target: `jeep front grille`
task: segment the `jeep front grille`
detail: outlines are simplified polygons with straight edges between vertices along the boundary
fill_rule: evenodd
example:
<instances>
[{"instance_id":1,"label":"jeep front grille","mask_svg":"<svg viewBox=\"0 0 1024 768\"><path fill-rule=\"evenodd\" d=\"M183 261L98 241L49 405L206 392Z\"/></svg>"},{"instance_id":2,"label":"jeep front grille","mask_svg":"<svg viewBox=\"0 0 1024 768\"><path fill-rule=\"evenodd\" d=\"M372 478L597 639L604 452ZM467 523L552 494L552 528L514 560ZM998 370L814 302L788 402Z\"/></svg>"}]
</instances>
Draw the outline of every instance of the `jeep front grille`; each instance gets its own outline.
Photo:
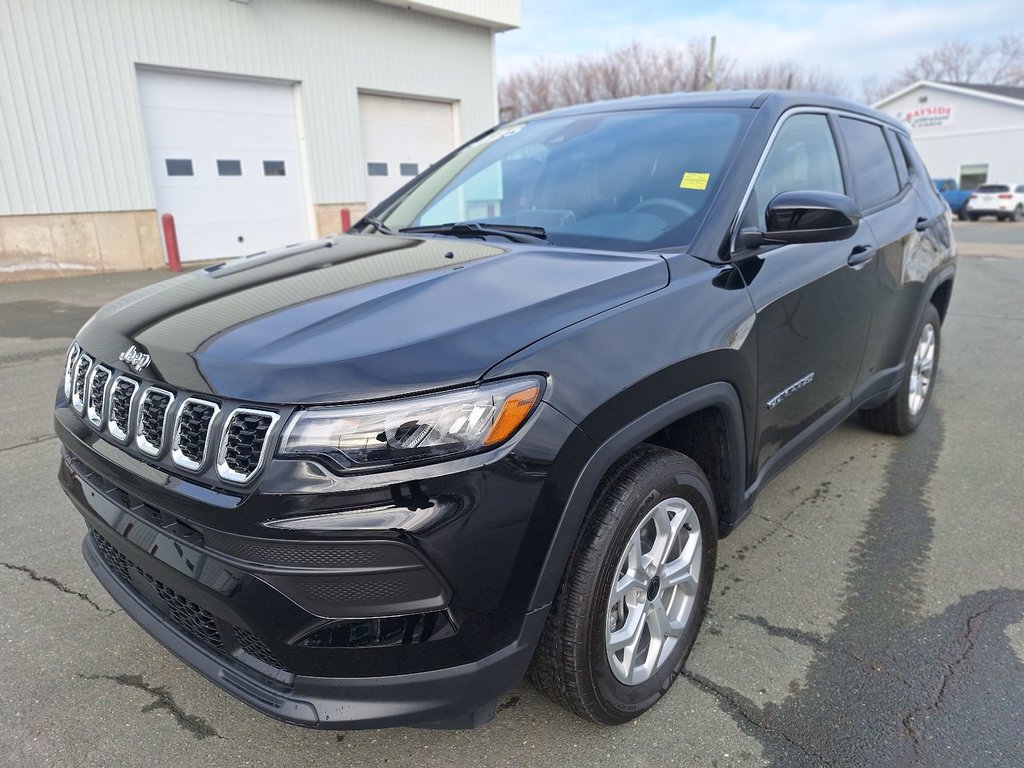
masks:
<instances>
[{"instance_id":1,"label":"jeep front grille","mask_svg":"<svg viewBox=\"0 0 1024 768\"><path fill-rule=\"evenodd\" d=\"M120 376L114 383L110 399L109 412L107 428L111 435L121 442L126 442L129 434L132 404L139 387L138 383L128 377Z\"/></svg>"},{"instance_id":2,"label":"jeep front grille","mask_svg":"<svg viewBox=\"0 0 1024 768\"><path fill-rule=\"evenodd\" d=\"M195 398L187 398L179 409L172 444L172 458L175 463L187 469L196 470L201 468L206 459L211 423L220 409L216 404Z\"/></svg>"},{"instance_id":3,"label":"jeep front grille","mask_svg":"<svg viewBox=\"0 0 1024 768\"><path fill-rule=\"evenodd\" d=\"M106 399L107 387L110 381L111 370L101 365L95 365L89 375L88 396L86 411L88 420L95 426L101 426L103 422Z\"/></svg>"},{"instance_id":4,"label":"jeep front grille","mask_svg":"<svg viewBox=\"0 0 1024 768\"><path fill-rule=\"evenodd\" d=\"M77 359L71 391L71 403L73 407L79 414L83 414L85 409L87 376L93 361L89 356L83 353Z\"/></svg>"},{"instance_id":5,"label":"jeep front grille","mask_svg":"<svg viewBox=\"0 0 1024 768\"><path fill-rule=\"evenodd\" d=\"M80 352L80 348L77 343L73 343L68 351L65 364L64 379L64 393L65 397L70 399L72 390L72 384L74 377L78 356Z\"/></svg>"},{"instance_id":6,"label":"jeep front grille","mask_svg":"<svg viewBox=\"0 0 1024 768\"><path fill-rule=\"evenodd\" d=\"M225 428L218 459L218 471L223 478L237 482L245 482L261 467L267 435L278 419L278 415L274 413L243 408L238 408L231 415Z\"/></svg>"},{"instance_id":7,"label":"jeep front grille","mask_svg":"<svg viewBox=\"0 0 1024 768\"><path fill-rule=\"evenodd\" d=\"M149 455L156 456L162 451L165 428L169 411L174 398L173 394L167 391L155 388L149 388L144 394L140 404L136 439L138 448Z\"/></svg>"},{"instance_id":8,"label":"jeep front grille","mask_svg":"<svg viewBox=\"0 0 1024 768\"><path fill-rule=\"evenodd\" d=\"M97 430L104 432L127 449L132 445L150 460L165 461L193 473L201 473L213 468L221 479L240 485L249 482L262 468L271 449L270 437L281 417L278 412L253 408L242 405L227 410L221 415L222 405L184 392L177 392L151 385L98 363L75 343L69 349L64 368L64 390L73 409Z\"/></svg>"}]
</instances>

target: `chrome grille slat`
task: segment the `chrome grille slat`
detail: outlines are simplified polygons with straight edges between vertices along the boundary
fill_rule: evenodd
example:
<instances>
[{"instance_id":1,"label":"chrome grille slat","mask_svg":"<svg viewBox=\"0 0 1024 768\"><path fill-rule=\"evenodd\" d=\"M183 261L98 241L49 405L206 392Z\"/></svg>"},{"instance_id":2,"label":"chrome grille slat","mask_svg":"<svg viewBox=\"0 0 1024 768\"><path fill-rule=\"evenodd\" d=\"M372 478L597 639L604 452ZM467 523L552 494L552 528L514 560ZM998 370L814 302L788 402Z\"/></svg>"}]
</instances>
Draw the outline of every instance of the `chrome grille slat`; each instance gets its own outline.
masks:
<instances>
[{"instance_id":1,"label":"chrome grille slat","mask_svg":"<svg viewBox=\"0 0 1024 768\"><path fill-rule=\"evenodd\" d=\"M65 398L70 398L72 389L73 374L81 348L75 341L69 348L66 359L64 377L64 392Z\"/></svg>"},{"instance_id":2,"label":"chrome grille slat","mask_svg":"<svg viewBox=\"0 0 1024 768\"><path fill-rule=\"evenodd\" d=\"M202 467L208 454L209 439L213 422L220 410L220 406L213 402L190 396L182 402L177 414L172 441L171 455L175 464L191 471L197 471Z\"/></svg>"},{"instance_id":3,"label":"chrome grille slat","mask_svg":"<svg viewBox=\"0 0 1024 768\"><path fill-rule=\"evenodd\" d=\"M111 376L111 369L97 363L91 370L88 379L86 406L86 417L93 426L102 427L106 410L106 398Z\"/></svg>"},{"instance_id":4,"label":"chrome grille slat","mask_svg":"<svg viewBox=\"0 0 1024 768\"><path fill-rule=\"evenodd\" d=\"M69 348L65 362L63 388L72 408L87 422L123 446L136 449L151 459L169 463L193 473L205 473L236 485L246 485L262 470L273 451L272 440L281 417L280 412L237 404L221 413L222 405L205 398L152 385L98 362L75 341Z\"/></svg>"},{"instance_id":5,"label":"chrome grille slat","mask_svg":"<svg viewBox=\"0 0 1024 768\"><path fill-rule=\"evenodd\" d=\"M139 406L136 427L136 445L142 452L154 457L160 454L163 448L165 434L168 420L171 413L171 407L174 401L174 393L155 387L148 387L142 396Z\"/></svg>"},{"instance_id":6,"label":"chrome grille slat","mask_svg":"<svg viewBox=\"0 0 1024 768\"><path fill-rule=\"evenodd\" d=\"M127 442L131 427L132 408L134 403L135 396L139 389L139 383L127 376L119 376L114 380L111 390L110 401L108 409L107 430L114 438L123 443Z\"/></svg>"},{"instance_id":7,"label":"chrome grille slat","mask_svg":"<svg viewBox=\"0 0 1024 768\"><path fill-rule=\"evenodd\" d=\"M268 437L279 418L278 413L240 407L233 410L225 422L218 457L217 467L220 477L234 483L245 483L262 468L267 449Z\"/></svg>"},{"instance_id":8,"label":"chrome grille slat","mask_svg":"<svg viewBox=\"0 0 1024 768\"><path fill-rule=\"evenodd\" d=\"M83 353L79 356L75 365L75 372L71 390L71 402L72 406L80 415L84 414L86 405L86 388L88 373L93 362L92 358Z\"/></svg>"}]
</instances>

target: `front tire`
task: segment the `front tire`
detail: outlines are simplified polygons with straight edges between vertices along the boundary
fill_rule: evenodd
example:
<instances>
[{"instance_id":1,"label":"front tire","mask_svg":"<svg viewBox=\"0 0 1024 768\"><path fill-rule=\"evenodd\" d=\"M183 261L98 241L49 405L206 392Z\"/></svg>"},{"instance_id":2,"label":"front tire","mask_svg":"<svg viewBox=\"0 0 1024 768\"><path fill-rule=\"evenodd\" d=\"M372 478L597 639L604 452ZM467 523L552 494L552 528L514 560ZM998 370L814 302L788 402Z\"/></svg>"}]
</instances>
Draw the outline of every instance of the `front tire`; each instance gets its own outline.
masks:
<instances>
[{"instance_id":1,"label":"front tire","mask_svg":"<svg viewBox=\"0 0 1024 768\"><path fill-rule=\"evenodd\" d=\"M916 341L906 362L906 370L897 393L877 408L861 410L862 419L867 426L881 432L897 435L907 435L916 430L922 421L933 391L939 361L941 322L938 312L934 305L929 303L917 328Z\"/></svg>"},{"instance_id":2,"label":"front tire","mask_svg":"<svg viewBox=\"0 0 1024 768\"><path fill-rule=\"evenodd\" d=\"M530 671L531 681L548 697L586 719L608 725L624 723L650 709L671 686L692 649L711 590L717 547L716 511L710 484L698 464L678 452L643 444L627 454L610 469L596 493L566 569L564 580L555 598Z\"/></svg>"}]
</instances>

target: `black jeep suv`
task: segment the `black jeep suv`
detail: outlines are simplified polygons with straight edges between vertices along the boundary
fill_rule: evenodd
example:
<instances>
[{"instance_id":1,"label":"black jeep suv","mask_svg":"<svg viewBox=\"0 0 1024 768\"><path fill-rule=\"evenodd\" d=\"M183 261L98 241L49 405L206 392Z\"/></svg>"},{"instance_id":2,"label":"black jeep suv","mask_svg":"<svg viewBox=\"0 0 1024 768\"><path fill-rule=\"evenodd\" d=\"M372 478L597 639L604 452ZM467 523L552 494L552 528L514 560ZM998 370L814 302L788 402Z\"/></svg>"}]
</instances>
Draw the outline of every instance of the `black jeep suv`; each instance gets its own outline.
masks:
<instances>
[{"instance_id":1,"label":"black jeep suv","mask_svg":"<svg viewBox=\"0 0 1024 768\"><path fill-rule=\"evenodd\" d=\"M349 233L213 266L130 294L104 307L83 327L68 355L54 421L63 446L59 480L87 523L84 557L113 598L156 639L216 684L266 714L307 727L350 728L408 724L465 727L487 722L498 698L527 675L549 696L595 722L622 723L651 707L673 682L693 645L711 588L718 540L748 513L760 489L808 447L855 411L884 432L907 435L920 424L931 396L955 265L949 213L901 124L863 107L816 94L735 92L650 97L567 108L500 126L467 143L378 206Z\"/></svg>"}]
</instances>

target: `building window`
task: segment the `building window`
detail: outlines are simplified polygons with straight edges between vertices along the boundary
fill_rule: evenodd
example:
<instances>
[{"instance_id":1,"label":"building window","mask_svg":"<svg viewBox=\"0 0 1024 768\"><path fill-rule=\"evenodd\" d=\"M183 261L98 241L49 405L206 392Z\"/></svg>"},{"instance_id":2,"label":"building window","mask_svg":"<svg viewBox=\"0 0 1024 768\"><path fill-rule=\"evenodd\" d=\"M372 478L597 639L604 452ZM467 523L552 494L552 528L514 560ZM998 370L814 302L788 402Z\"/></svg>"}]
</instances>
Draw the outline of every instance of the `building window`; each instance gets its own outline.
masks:
<instances>
[{"instance_id":1,"label":"building window","mask_svg":"<svg viewBox=\"0 0 1024 768\"><path fill-rule=\"evenodd\" d=\"M419 171L417 163L400 163L400 174L403 176L414 176L418 175Z\"/></svg>"},{"instance_id":2,"label":"building window","mask_svg":"<svg viewBox=\"0 0 1024 768\"><path fill-rule=\"evenodd\" d=\"M369 162L367 165L367 172L369 176L388 176L388 164L383 162Z\"/></svg>"},{"instance_id":3,"label":"building window","mask_svg":"<svg viewBox=\"0 0 1024 768\"><path fill-rule=\"evenodd\" d=\"M265 160L263 162L264 176L286 176L285 161L277 161Z\"/></svg>"},{"instance_id":4,"label":"building window","mask_svg":"<svg viewBox=\"0 0 1024 768\"><path fill-rule=\"evenodd\" d=\"M193 167L191 159L165 159L167 176L194 176Z\"/></svg>"},{"instance_id":5,"label":"building window","mask_svg":"<svg viewBox=\"0 0 1024 768\"><path fill-rule=\"evenodd\" d=\"M966 190L973 190L987 182L988 172L988 164L976 164L974 165L962 165L960 168L960 188Z\"/></svg>"},{"instance_id":6,"label":"building window","mask_svg":"<svg viewBox=\"0 0 1024 768\"><path fill-rule=\"evenodd\" d=\"M218 176L242 176L241 164L240 160L226 160L218 159L217 164Z\"/></svg>"}]
</instances>

